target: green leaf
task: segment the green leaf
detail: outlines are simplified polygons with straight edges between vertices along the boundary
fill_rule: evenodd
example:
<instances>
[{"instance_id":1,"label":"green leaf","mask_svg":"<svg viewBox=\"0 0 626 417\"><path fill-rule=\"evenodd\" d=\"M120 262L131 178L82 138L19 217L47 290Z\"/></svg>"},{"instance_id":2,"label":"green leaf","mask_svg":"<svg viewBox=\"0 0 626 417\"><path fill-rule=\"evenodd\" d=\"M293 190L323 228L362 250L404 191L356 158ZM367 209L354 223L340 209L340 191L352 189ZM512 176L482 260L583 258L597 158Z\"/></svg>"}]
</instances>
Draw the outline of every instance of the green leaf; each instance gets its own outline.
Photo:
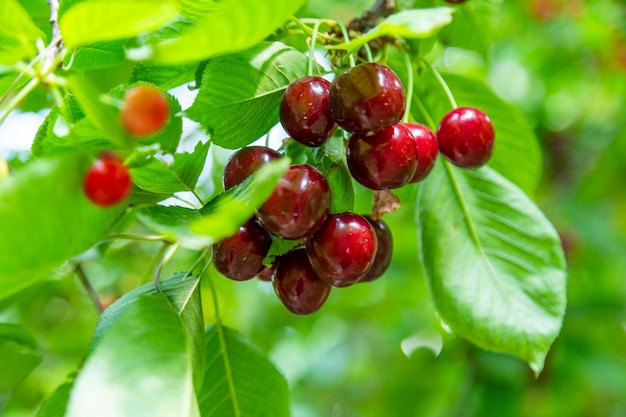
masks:
<instances>
[{"instance_id":1,"label":"green leaf","mask_svg":"<svg viewBox=\"0 0 626 417\"><path fill-rule=\"evenodd\" d=\"M255 212L270 196L279 180L290 166L290 158L280 158L264 165L247 179L240 184L217 196L203 207L200 211L203 217L191 223L191 230L198 234L208 236L214 241L218 241L235 233L239 227L252 217Z\"/></svg>"},{"instance_id":2,"label":"green leaf","mask_svg":"<svg viewBox=\"0 0 626 417\"><path fill-rule=\"evenodd\" d=\"M75 375L71 375L66 382L59 386L42 404L35 417L64 417L66 412L67 406L72 388L73 388Z\"/></svg>"},{"instance_id":3,"label":"green leaf","mask_svg":"<svg viewBox=\"0 0 626 417\"><path fill-rule=\"evenodd\" d=\"M14 388L36 368L38 367L42 360L42 356L33 351L31 348L20 344L12 340L0 338L0 357L3 361L0 361L0 393L6 392Z\"/></svg>"},{"instance_id":4,"label":"green leaf","mask_svg":"<svg viewBox=\"0 0 626 417\"><path fill-rule=\"evenodd\" d=\"M542 168L542 162L541 151L536 137L522 113L515 107L505 102L494 94L482 81L453 74L443 74L443 75L459 106L469 106L479 108L489 116L493 123L496 135L494 151L488 165L513 182L530 196L534 196L540 180ZM436 82L429 70L424 70L423 76L416 81L416 90L417 94L415 101L423 101L427 107L431 117L436 124L451 109L442 89ZM412 108L412 115L418 120L427 123L416 104Z\"/></svg>"},{"instance_id":5,"label":"green leaf","mask_svg":"<svg viewBox=\"0 0 626 417\"><path fill-rule=\"evenodd\" d=\"M391 15L385 19L377 26L363 35L348 42L329 47L329 49L340 49L348 51L350 53L354 52L369 42L379 37L389 36L410 39L424 39L432 37L442 28L452 22L452 14L455 9L448 7L439 7L435 8L405 10Z\"/></svg>"},{"instance_id":6,"label":"green leaf","mask_svg":"<svg viewBox=\"0 0 626 417\"><path fill-rule=\"evenodd\" d=\"M109 329L118 319L128 309L142 296L156 294L157 290L153 282L149 282L125 294L108 307L101 315L95 330L90 349L93 350L99 343L101 339L105 336ZM180 272L160 281L161 292L166 295L179 314L187 305L199 283L199 277Z\"/></svg>"},{"instance_id":7,"label":"green leaf","mask_svg":"<svg viewBox=\"0 0 626 417\"><path fill-rule=\"evenodd\" d=\"M152 45L152 54L150 59L158 63L174 64L198 61L224 54L240 51L253 46L265 39L287 20L304 4L304 0L276 0L269 2L250 0L225 0L218 2L200 2L183 1L182 13L190 16L198 23L182 33L180 37L165 39L159 43ZM193 9L188 6L193 5Z\"/></svg>"},{"instance_id":8,"label":"green leaf","mask_svg":"<svg viewBox=\"0 0 626 417\"><path fill-rule=\"evenodd\" d=\"M204 72L200 91L192 106L187 111L188 117L198 122L208 130L214 143L224 148L235 149L245 146L263 135L279 121L278 109L284 90L294 81L306 75L307 57L301 53L278 42L270 43L264 42L247 51L214 59L208 62Z\"/></svg>"},{"instance_id":9,"label":"green leaf","mask_svg":"<svg viewBox=\"0 0 626 417\"><path fill-rule=\"evenodd\" d=\"M109 208L97 207L84 196L82 181L91 163L90 158L74 155L70 157L35 160L0 182L0 254L0 299L17 292L40 280L43 276L69 259L82 253L100 240L110 230L125 208L122 204Z\"/></svg>"},{"instance_id":10,"label":"green leaf","mask_svg":"<svg viewBox=\"0 0 626 417\"><path fill-rule=\"evenodd\" d=\"M542 370L546 354L560 331L566 304L566 277L564 256L557 232L541 212L520 189L487 166L477 170L462 170L440 160L428 179L420 184L416 210L421 248L420 256L433 294L436 307L442 319L457 333L483 348L516 355L527 362L536 374Z\"/></svg>"},{"instance_id":11,"label":"green leaf","mask_svg":"<svg viewBox=\"0 0 626 417\"><path fill-rule=\"evenodd\" d=\"M140 222L154 232L162 236L166 239L177 242L186 248L199 250L208 246L213 242L205 236L200 236L192 232L189 224L202 218L200 214L197 210L174 206L155 206L136 210L135 214Z\"/></svg>"},{"instance_id":12,"label":"green leaf","mask_svg":"<svg viewBox=\"0 0 626 417\"><path fill-rule=\"evenodd\" d=\"M194 191L199 177L204 167L207 157L210 142L203 143L199 142L192 153L179 153L174 155L174 162L170 165L158 158L151 158L147 164L131 170L133 181L136 185L144 189L155 193L170 194L181 191Z\"/></svg>"},{"instance_id":13,"label":"green leaf","mask_svg":"<svg viewBox=\"0 0 626 417\"><path fill-rule=\"evenodd\" d=\"M17 0L2 0L0 3L0 65L11 65L23 59L30 58L36 55L37 51L36 44L36 39L45 39L45 35L41 31L34 23L26 11Z\"/></svg>"},{"instance_id":14,"label":"green leaf","mask_svg":"<svg viewBox=\"0 0 626 417\"><path fill-rule=\"evenodd\" d=\"M345 152L343 138L338 135L333 137L321 147L315 150L313 156L313 165L317 167L324 175L328 182L331 193L331 202L330 213L340 213L353 211L354 207L354 191L352 177L347 167L344 156Z\"/></svg>"},{"instance_id":15,"label":"green leaf","mask_svg":"<svg viewBox=\"0 0 626 417\"><path fill-rule=\"evenodd\" d=\"M120 63L125 60L124 46L127 42L125 39L105 42L99 42L77 48L72 54L67 54L65 61L65 65L71 65L72 70L88 70L111 67Z\"/></svg>"},{"instance_id":16,"label":"green leaf","mask_svg":"<svg viewBox=\"0 0 626 417\"><path fill-rule=\"evenodd\" d=\"M271 245L266 256L263 261L263 265L270 267L274 263L276 258L285 254L289 252L290 250L303 243L304 239L291 240L287 240L276 237L273 237Z\"/></svg>"},{"instance_id":17,"label":"green leaf","mask_svg":"<svg viewBox=\"0 0 626 417\"><path fill-rule=\"evenodd\" d=\"M143 33L155 30L177 17L178 13L170 0L91 0L78 3L66 10L59 19L59 25L65 45L70 49L97 42L114 40L132 37Z\"/></svg>"},{"instance_id":18,"label":"green leaf","mask_svg":"<svg viewBox=\"0 0 626 417\"><path fill-rule=\"evenodd\" d=\"M111 325L91 352L76 379L67 408L66 417L103 416L129 417L146 416L168 416L195 417L199 415L192 379L192 361L189 342L184 324L176 309L164 294L140 295Z\"/></svg>"},{"instance_id":19,"label":"green leaf","mask_svg":"<svg viewBox=\"0 0 626 417\"><path fill-rule=\"evenodd\" d=\"M34 351L36 347L36 342L32 334L22 326L6 323L0 323L0 358L3 358L0 362L0 393L8 391L12 389L16 386L25 378L41 363L42 357Z\"/></svg>"},{"instance_id":20,"label":"green leaf","mask_svg":"<svg viewBox=\"0 0 626 417\"><path fill-rule=\"evenodd\" d=\"M202 390L198 396L201 417L244 416L267 417L286 417L290 415L288 398L289 394L286 380L264 353L241 334L220 324L216 324L207 330L207 366Z\"/></svg>"},{"instance_id":21,"label":"green leaf","mask_svg":"<svg viewBox=\"0 0 626 417\"><path fill-rule=\"evenodd\" d=\"M500 5L492 0L472 0L456 7L456 11L453 22L442 30L440 37L442 43L455 47L477 52L487 59L490 47L492 42L490 38L491 24L490 20L497 10Z\"/></svg>"},{"instance_id":22,"label":"green leaf","mask_svg":"<svg viewBox=\"0 0 626 417\"><path fill-rule=\"evenodd\" d=\"M137 63L133 71L130 81L130 84L142 81L154 84L165 90L173 88L192 81L195 79L198 63L193 63L180 65L170 66L157 65L149 63Z\"/></svg>"}]
</instances>

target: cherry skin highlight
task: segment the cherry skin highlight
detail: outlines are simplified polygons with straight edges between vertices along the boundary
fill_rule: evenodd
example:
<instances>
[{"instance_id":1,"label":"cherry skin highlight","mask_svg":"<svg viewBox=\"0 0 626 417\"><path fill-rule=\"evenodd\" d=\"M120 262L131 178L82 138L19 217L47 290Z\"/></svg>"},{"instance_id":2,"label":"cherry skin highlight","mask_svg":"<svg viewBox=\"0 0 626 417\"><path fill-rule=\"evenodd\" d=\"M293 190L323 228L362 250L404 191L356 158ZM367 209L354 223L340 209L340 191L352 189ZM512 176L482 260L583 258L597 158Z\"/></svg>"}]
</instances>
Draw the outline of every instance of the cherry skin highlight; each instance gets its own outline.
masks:
<instances>
[{"instance_id":1,"label":"cherry skin highlight","mask_svg":"<svg viewBox=\"0 0 626 417\"><path fill-rule=\"evenodd\" d=\"M279 153L271 148L260 146L250 146L238 150L231 155L225 166L222 179L224 189L227 190L241 183L266 163L281 157Z\"/></svg>"},{"instance_id":2,"label":"cherry skin highlight","mask_svg":"<svg viewBox=\"0 0 626 417\"><path fill-rule=\"evenodd\" d=\"M347 165L353 177L362 185L373 190L390 189L398 188L408 183L413 177L417 168L417 151L414 139L409 130L400 124L396 124L380 131L370 136L365 136L358 134L353 134L349 140L346 153Z\"/></svg>"},{"instance_id":3,"label":"cherry skin highlight","mask_svg":"<svg viewBox=\"0 0 626 417\"><path fill-rule=\"evenodd\" d=\"M431 171L434 166L439 151L439 147L437 139L434 133L427 127L421 124L415 123L404 123L403 125L410 131L415 140L417 148L417 168L415 174L409 182L414 183L423 180Z\"/></svg>"},{"instance_id":4,"label":"cherry skin highlight","mask_svg":"<svg viewBox=\"0 0 626 417\"><path fill-rule=\"evenodd\" d=\"M218 242L213 245L213 259L216 269L225 276L236 281L244 281L252 278L264 270L263 260L267 255L270 246L272 242L272 238L255 220L250 220L238 228L237 233Z\"/></svg>"},{"instance_id":5,"label":"cherry skin highlight","mask_svg":"<svg viewBox=\"0 0 626 417\"><path fill-rule=\"evenodd\" d=\"M140 85L131 88L125 93L123 105L120 114L122 124L128 133L134 136L141 137L149 136L161 130L166 124L169 117L169 104L165 95L162 91L155 87L148 85Z\"/></svg>"},{"instance_id":6,"label":"cherry skin highlight","mask_svg":"<svg viewBox=\"0 0 626 417\"><path fill-rule=\"evenodd\" d=\"M306 252L313 268L321 279L336 287L346 287L359 281L371 269L377 251L378 243L376 234L370 223L362 216L352 213L343 213L329 216L319 230L307 241Z\"/></svg>"},{"instance_id":7,"label":"cherry skin highlight","mask_svg":"<svg viewBox=\"0 0 626 417\"><path fill-rule=\"evenodd\" d=\"M327 182L323 174L311 165L303 164L291 166L279 181L274 191L267 201L257 210L257 217L265 229L274 235L286 239L294 240L305 237L313 233L324 221L330 208L330 190Z\"/></svg>"},{"instance_id":8,"label":"cherry skin highlight","mask_svg":"<svg viewBox=\"0 0 626 417\"><path fill-rule=\"evenodd\" d=\"M368 135L400 122L405 110L405 97L402 84L396 74L389 68L383 65L375 63L366 63L355 66L336 77L331 86L330 95L331 113L337 124L349 132Z\"/></svg>"},{"instance_id":9,"label":"cherry skin highlight","mask_svg":"<svg viewBox=\"0 0 626 417\"><path fill-rule=\"evenodd\" d=\"M374 260L371 268L358 282L369 282L378 279L388 268L391 261L393 249L393 239L391 231L386 223L381 220L374 220L369 216L364 216L374 229L378 240L378 246Z\"/></svg>"},{"instance_id":10,"label":"cherry skin highlight","mask_svg":"<svg viewBox=\"0 0 626 417\"><path fill-rule=\"evenodd\" d=\"M335 123L331 115L329 95L331 83L320 77L308 76L300 79L288 86L282 98L279 110L281 124L288 134L295 140L309 147L318 147L325 143L331 136Z\"/></svg>"},{"instance_id":11,"label":"cherry skin highlight","mask_svg":"<svg viewBox=\"0 0 626 417\"><path fill-rule=\"evenodd\" d=\"M321 280L311 266L304 249L295 249L277 259L276 269L272 280L274 289L279 299L288 310L297 315L306 315L311 314L319 310L330 294L331 288L326 282Z\"/></svg>"},{"instance_id":12,"label":"cherry skin highlight","mask_svg":"<svg viewBox=\"0 0 626 417\"><path fill-rule=\"evenodd\" d=\"M476 168L485 164L491 156L494 147L495 133L492 123L488 116L480 110L469 107L459 107L447 113L441 121L437 130L437 137L440 152L452 163L463 168Z\"/></svg>"},{"instance_id":13,"label":"cherry skin highlight","mask_svg":"<svg viewBox=\"0 0 626 417\"><path fill-rule=\"evenodd\" d=\"M110 153L106 153L91 166L84 179L83 186L84 193L90 201L97 205L104 207L112 206L121 202L129 195L132 186L131 179L128 169L124 165L122 161L114 154Z\"/></svg>"}]
</instances>

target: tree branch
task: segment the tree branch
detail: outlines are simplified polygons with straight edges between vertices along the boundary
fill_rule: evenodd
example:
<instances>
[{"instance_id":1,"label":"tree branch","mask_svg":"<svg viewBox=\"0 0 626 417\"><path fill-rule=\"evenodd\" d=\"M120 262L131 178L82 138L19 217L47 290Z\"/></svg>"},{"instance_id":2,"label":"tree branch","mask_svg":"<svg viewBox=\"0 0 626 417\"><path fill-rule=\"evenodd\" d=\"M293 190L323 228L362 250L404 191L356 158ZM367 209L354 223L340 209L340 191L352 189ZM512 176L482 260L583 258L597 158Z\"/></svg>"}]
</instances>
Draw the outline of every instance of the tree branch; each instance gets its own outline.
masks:
<instances>
[{"instance_id":1,"label":"tree branch","mask_svg":"<svg viewBox=\"0 0 626 417\"><path fill-rule=\"evenodd\" d=\"M50 8L50 17L49 21L52 28L52 36L51 41L45 52L43 68L43 73L46 74L52 71L54 66L57 65L57 58L63 49L63 43L61 34L58 23L59 0L46 0Z\"/></svg>"},{"instance_id":2,"label":"tree branch","mask_svg":"<svg viewBox=\"0 0 626 417\"><path fill-rule=\"evenodd\" d=\"M395 0L376 0L375 4L368 10L364 12L362 16L354 19L347 25L348 30L351 30L363 33L367 32L378 24L379 20L389 16L396 10L396 5Z\"/></svg>"}]
</instances>

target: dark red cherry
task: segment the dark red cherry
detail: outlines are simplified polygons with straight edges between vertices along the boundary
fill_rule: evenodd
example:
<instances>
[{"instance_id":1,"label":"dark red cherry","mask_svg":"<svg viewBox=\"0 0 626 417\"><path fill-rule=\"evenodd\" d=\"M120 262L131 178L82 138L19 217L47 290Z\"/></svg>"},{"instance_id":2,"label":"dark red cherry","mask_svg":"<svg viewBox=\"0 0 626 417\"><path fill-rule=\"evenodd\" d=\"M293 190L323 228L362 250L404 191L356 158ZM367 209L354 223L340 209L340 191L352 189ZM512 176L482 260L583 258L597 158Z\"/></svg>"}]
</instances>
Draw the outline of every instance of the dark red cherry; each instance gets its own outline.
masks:
<instances>
[{"instance_id":1,"label":"dark red cherry","mask_svg":"<svg viewBox=\"0 0 626 417\"><path fill-rule=\"evenodd\" d=\"M295 249L290 252L278 258L276 269L273 279L273 287L278 297L288 310L295 314L301 315L305 315L313 313L319 310L326 300L332 288L325 281L321 280L311 266L304 249Z\"/></svg>"},{"instance_id":2,"label":"dark red cherry","mask_svg":"<svg viewBox=\"0 0 626 417\"><path fill-rule=\"evenodd\" d=\"M267 201L257 210L257 217L264 227L275 236L291 240L303 238L313 233L324 222L330 207L330 190L324 175L310 164L292 165L279 181L274 191Z\"/></svg>"},{"instance_id":3,"label":"dark red cherry","mask_svg":"<svg viewBox=\"0 0 626 417\"><path fill-rule=\"evenodd\" d=\"M235 234L218 242L213 245L213 259L216 269L225 276L237 281L243 281L253 278L265 268L262 262L267 255L270 246L272 242L271 236L254 220L250 220L240 227Z\"/></svg>"},{"instance_id":4,"label":"dark red cherry","mask_svg":"<svg viewBox=\"0 0 626 417\"><path fill-rule=\"evenodd\" d=\"M148 85L140 85L131 88L126 91L120 114L122 124L128 133L135 136L148 136L155 133L161 129L166 125L169 115L169 104L164 93L156 87Z\"/></svg>"},{"instance_id":5,"label":"dark red cherry","mask_svg":"<svg viewBox=\"0 0 626 417\"><path fill-rule=\"evenodd\" d=\"M414 139L409 130L401 124L397 124L377 132L371 136L365 136L358 134L354 134L350 137L347 148L346 156L348 168L356 181L368 188L376 190L398 188L408 183L414 176L417 166L417 151Z\"/></svg>"},{"instance_id":6,"label":"dark red cherry","mask_svg":"<svg viewBox=\"0 0 626 417\"><path fill-rule=\"evenodd\" d=\"M417 168L413 178L408 182L413 183L423 180L428 175L434 166L438 153L438 142L434 133L427 127L421 124L415 123L404 123L403 125L410 131L415 140L417 148Z\"/></svg>"},{"instance_id":7,"label":"dark red cherry","mask_svg":"<svg viewBox=\"0 0 626 417\"><path fill-rule=\"evenodd\" d=\"M441 121L437 130L437 136L440 152L455 165L465 168L476 168L485 164L492 155L495 138L495 132L491 121L487 115L478 109L467 107L459 107L448 113Z\"/></svg>"},{"instance_id":8,"label":"dark red cherry","mask_svg":"<svg viewBox=\"0 0 626 417\"><path fill-rule=\"evenodd\" d=\"M367 282L372 281L380 277L388 268L391 261L393 249L393 240L391 231L386 223L381 220L374 220L368 216L364 216L374 229L378 240L378 246L374 260L371 268L358 282Z\"/></svg>"},{"instance_id":9,"label":"dark red cherry","mask_svg":"<svg viewBox=\"0 0 626 417\"><path fill-rule=\"evenodd\" d=\"M120 159L114 153L106 153L91 166L86 175L83 184L83 189L88 199L97 205L105 207L114 205L123 201L130 193L132 184L130 175L128 170Z\"/></svg>"},{"instance_id":10,"label":"dark red cherry","mask_svg":"<svg viewBox=\"0 0 626 417\"><path fill-rule=\"evenodd\" d=\"M331 83L321 77L307 76L296 81L287 87L280 105L280 120L283 127L290 136L297 141L307 146L314 147L319 147L328 140L332 133L335 123L331 116L329 94Z\"/></svg>"},{"instance_id":11,"label":"dark red cherry","mask_svg":"<svg viewBox=\"0 0 626 417\"><path fill-rule=\"evenodd\" d=\"M258 273L257 278L262 281L270 282L271 281L275 271L276 262L270 267L266 267Z\"/></svg>"},{"instance_id":12,"label":"dark red cherry","mask_svg":"<svg viewBox=\"0 0 626 417\"><path fill-rule=\"evenodd\" d=\"M225 166L222 180L225 191L241 183L260 168L261 166L270 161L282 157L278 152L270 148L261 146L251 146L240 149L232 154Z\"/></svg>"},{"instance_id":13,"label":"dark red cherry","mask_svg":"<svg viewBox=\"0 0 626 417\"><path fill-rule=\"evenodd\" d=\"M369 270L373 264L377 249L377 236L371 224L362 216L352 213L343 213L329 216L321 227L307 242L306 251L313 268L321 279L336 287L345 287L353 284L360 280Z\"/></svg>"},{"instance_id":14,"label":"dark red cherry","mask_svg":"<svg viewBox=\"0 0 626 417\"><path fill-rule=\"evenodd\" d=\"M332 115L338 125L350 132L366 135L373 133L395 124L400 121L405 111L405 96L401 81L391 69L378 63L365 63L354 67L337 76L331 85L330 98Z\"/></svg>"}]
</instances>

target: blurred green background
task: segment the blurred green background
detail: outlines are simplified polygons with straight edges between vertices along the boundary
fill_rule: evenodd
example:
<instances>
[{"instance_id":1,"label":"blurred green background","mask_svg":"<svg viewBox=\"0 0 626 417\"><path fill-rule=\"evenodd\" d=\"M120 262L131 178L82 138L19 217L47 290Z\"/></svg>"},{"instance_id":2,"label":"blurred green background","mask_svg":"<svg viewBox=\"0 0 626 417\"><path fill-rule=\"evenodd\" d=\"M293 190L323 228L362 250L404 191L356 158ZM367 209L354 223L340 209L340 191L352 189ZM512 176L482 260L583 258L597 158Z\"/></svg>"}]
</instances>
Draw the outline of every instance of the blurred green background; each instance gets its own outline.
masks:
<instances>
[{"instance_id":1,"label":"blurred green background","mask_svg":"<svg viewBox=\"0 0 626 417\"><path fill-rule=\"evenodd\" d=\"M438 46L427 58L441 68L485 78L498 95L522 109L537 134L544 152L544 173L537 201L561 234L569 263L568 308L563 328L548 357L544 371L536 380L527 366L516 358L482 351L443 328L433 308L428 289L418 263L413 211L414 185L401 191L402 209L385 217L394 232L395 250L391 269L377 282L334 291L321 312L308 317L294 317L279 304L269 283L254 280L238 284L211 273L217 284L225 324L242 331L269 353L290 382L294 417L409 416L493 416L626 417L626 177L626 3L622 0L561 0L497 1L469 0L475 10L475 26L468 29L470 49ZM0 395L0 414L12 417L33 415L42 400L80 365L97 319L96 312L76 278L61 269L50 280L0 303L0 321L16 322L35 329L44 363L11 394ZM120 243L113 245L104 261L84 264L98 291L110 302L143 281L147 257L156 252L158 243ZM370 1L312 0L299 15L349 20L370 6ZM184 251L168 267L167 273L186 268L191 260ZM361 191L357 196L358 212L368 211L371 195ZM207 323L211 323L214 312L208 296L204 296Z\"/></svg>"}]
</instances>

